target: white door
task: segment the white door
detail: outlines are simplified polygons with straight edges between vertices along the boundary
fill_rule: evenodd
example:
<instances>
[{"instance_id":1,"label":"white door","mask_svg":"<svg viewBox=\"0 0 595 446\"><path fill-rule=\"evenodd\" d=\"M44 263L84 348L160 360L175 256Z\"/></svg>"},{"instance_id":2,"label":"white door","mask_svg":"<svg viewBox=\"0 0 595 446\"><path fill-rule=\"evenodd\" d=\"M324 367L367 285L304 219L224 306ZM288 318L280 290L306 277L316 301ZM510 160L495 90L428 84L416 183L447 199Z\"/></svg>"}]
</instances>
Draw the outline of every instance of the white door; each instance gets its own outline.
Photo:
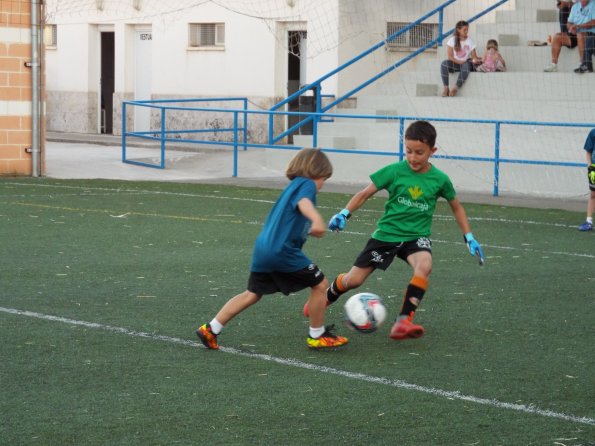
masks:
<instances>
[{"instance_id":1,"label":"white door","mask_svg":"<svg viewBox=\"0 0 595 446\"><path fill-rule=\"evenodd\" d=\"M152 82L152 33L150 28L148 29L136 29L135 50L136 59L135 62L135 83L134 100L147 100L151 99ZM150 113L151 109L147 107L134 106L134 124L135 131L150 131Z\"/></svg>"},{"instance_id":2,"label":"white door","mask_svg":"<svg viewBox=\"0 0 595 446\"><path fill-rule=\"evenodd\" d=\"M300 67L300 87L307 85L307 36L307 32L301 32L300 35L299 47Z\"/></svg>"}]
</instances>

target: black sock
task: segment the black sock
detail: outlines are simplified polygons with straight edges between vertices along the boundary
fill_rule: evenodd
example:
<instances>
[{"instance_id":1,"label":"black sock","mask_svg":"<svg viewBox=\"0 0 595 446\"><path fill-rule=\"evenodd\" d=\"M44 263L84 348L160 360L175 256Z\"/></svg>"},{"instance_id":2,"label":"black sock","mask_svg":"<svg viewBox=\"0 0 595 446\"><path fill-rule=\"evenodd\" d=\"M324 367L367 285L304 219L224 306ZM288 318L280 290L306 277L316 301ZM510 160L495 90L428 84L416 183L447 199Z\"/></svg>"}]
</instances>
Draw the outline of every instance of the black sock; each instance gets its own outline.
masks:
<instances>
[{"instance_id":1,"label":"black sock","mask_svg":"<svg viewBox=\"0 0 595 446\"><path fill-rule=\"evenodd\" d=\"M405 297L401 311L399 315L409 317L416 311L425 293L425 289L411 283L410 283L407 288L405 293Z\"/></svg>"},{"instance_id":2,"label":"black sock","mask_svg":"<svg viewBox=\"0 0 595 446\"><path fill-rule=\"evenodd\" d=\"M346 289L341 290L339 284L338 286L338 281L340 281L343 275L344 274L339 274L337 278L333 281L330 287L328 288L327 293L327 300L332 303L338 300L339 297L347 291Z\"/></svg>"}]
</instances>

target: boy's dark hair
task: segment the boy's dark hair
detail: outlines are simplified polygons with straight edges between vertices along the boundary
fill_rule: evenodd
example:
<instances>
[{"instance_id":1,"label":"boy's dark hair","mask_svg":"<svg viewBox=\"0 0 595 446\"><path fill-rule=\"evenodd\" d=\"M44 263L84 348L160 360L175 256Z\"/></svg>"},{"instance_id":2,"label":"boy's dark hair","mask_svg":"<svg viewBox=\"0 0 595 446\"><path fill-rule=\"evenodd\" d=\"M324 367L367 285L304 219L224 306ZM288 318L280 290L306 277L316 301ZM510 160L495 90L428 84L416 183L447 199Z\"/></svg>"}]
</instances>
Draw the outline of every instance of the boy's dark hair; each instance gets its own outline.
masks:
<instances>
[{"instance_id":1,"label":"boy's dark hair","mask_svg":"<svg viewBox=\"0 0 595 446\"><path fill-rule=\"evenodd\" d=\"M414 140L421 141L429 146L434 149L436 140L437 134L436 130L433 125L426 121L416 121L409 125L405 133L405 139L410 140Z\"/></svg>"},{"instance_id":2,"label":"boy's dark hair","mask_svg":"<svg viewBox=\"0 0 595 446\"><path fill-rule=\"evenodd\" d=\"M333 171L332 165L326 154L319 149L309 148L304 148L297 153L290 162L285 173L287 177L291 180L299 176L306 177L312 179L328 178L332 175Z\"/></svg>"}]
</instances>

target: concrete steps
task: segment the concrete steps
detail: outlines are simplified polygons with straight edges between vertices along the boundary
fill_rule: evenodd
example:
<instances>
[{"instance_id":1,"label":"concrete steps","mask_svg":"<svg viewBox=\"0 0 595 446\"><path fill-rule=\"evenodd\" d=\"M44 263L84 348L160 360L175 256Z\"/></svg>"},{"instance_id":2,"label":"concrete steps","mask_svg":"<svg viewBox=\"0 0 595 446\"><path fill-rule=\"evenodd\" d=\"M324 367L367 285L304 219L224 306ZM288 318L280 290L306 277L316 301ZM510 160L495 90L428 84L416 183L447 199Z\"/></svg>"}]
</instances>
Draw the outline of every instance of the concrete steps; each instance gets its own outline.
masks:
<instances>
[{"instance_id":1,"label":"concrete steps","mask_svg":"<svg viewBox=\"0 0 595 446\"><path fill-rule=\"evenodd\" d=\"M555 4L553 0L510 0L509 3L514 2L515 10L533 10L546 9L555 10Z\"/></svg>"},{"instance_id":2,"label":"concrete steps","mask_svg":"<svg viewBox=\"0 0 595 446\"><path fill-rule=\"evenodd\" d=\"M340 109L339 113L373 116L379 116L375 121L368 119L368 123L381 122L385 121L380 116L411 116L467 119L472 118L523 121L565 122L569 120L564 110L572 110L572 121L589 123L595 120L593 104L584 101L574 102L569 100L559 101L539 101L509 100L504 105L500 99L486 99L469 97L462 100L458 98L444 98L440 97L412 98L404 96L393 96L372 95L362 97L358 100L364 107L358 107L348 111ZM342 122L353 123L353 119L336 117L335 125ZM325 124L320 128L332 128L333 124Z\"/></svg>"},{"instance_id":3,"label":"concrete steps","mask_svg":"<svg viewBox=\"0 0 595 446\"><path fill-rule=\"evenodd\" d=\"M464 97L503 100L527 100L533 102L542 100L553 101L595 101L595 75L591 73L581 74L559 72L555 73L545 73L541 70L537 72L472 73L460 92L460 96ZM416 97L421 95L419 85L436 85L440 87L436 95L441 91L441 82L438 69L433 71L411 72L403 72L390 77L377 87L374 93L382 95L390 95ZM451 85L454 85L457 74L451 74ZM370 108L360 102L364 99L360 96L358 106ZM560 88L565 85L573 88ZM433 94L423 94L427 96Z\"/></svg>"},{"instance_id":4,"label":"concrete steps","mask_svg":"<svg viewBox=\"0 0 595 446\"><path fill-rule=\"evenodd\" d=\"M496 23L514 23L518 26L528 23L534 22L537 23L558 23L558 9L550 7L555 4L552 1L549 8L540 9L532 8L511 10L495 11Z\"/></svg>"},{"instance_id":5,"label":"concrete steps","mask_svg":"<svg viewBox=\"0 0 595 446\"><path fill-rule=\"evenodd\" d=\"M555 23L548 22L534 23L523 27L521 23L510 22L506 23L487 23L477 25L475 34L471 37L479 44L493 38L497 39L501 45L513 46L517 45L524 46L531 40L545 41L548 35L552 35L559 31L559 26Z\"/></svg>"},{"instance_id":6,"label":"concrete steps","mask_svg":"<svg viewBox=\"0 0 595 446\"><path fill-rule=\"evenodd\" d=\"M464 124L457 126L445 123L434 123L438 132L438 150L431 162L449 174L458 191L492 194L495 180L495 167L493 162L483 162L447 159L442 157L450 155L489 158L494 158L493 130L483 126ZM528 164L515 164L503 162L499 165L499 183L500 195L508 193L552 197L576 197L584 195L584 178L579 174L580 169ZM545 129L539 130L514 128L512 127L504 131L500 143L500 158L505 160L524 159L577 162L582 162L583 155L580 148L584 140L585 130L568 129L564 135L553 129ZM337 153L328 153L334 168L333 180L341 182L367 182L370 174L391 162L395 162L399 160L396 140L394 146L382 148L370 146L359 149L382 152L387 156L361 155L352 155ZM292 154L285 151L271 151L267 155L268 166L286 166ZM311 137L299 136L294 143L301 146L311 146ZM321 137L319 147L338 148L323 144L327 137ZM544 139L551 141L544 147Z\"/></svg>"},{"instance_id":7,"label":"concrete steps","mask_svg":"<svg viewBox=\"0 0 595 446\"><path fill-rule=\"evenodd\" d=\"M588 129L577 127L568 127L529 125L522 126L503 123L500 127L500 149L502 157L522 158L553 161L582 162L582 151L575 149L582 147ZM320 124L318 130L318 147L352 150L368 150L384 152L397 152L399 145L399 122L371 122L367 120L353 118L342 122ZM486 156L493 155L495 136L495 124L466 122L434 121L439 137L437 143L439 147L448 147L452 150L457 150L453 154L473 156ZM294 136L303 145L312 145L312 136ZM544 141L558 148L544 150ZM557 147L564 147L563 151Z\"/></svg>"},{"instance_id":8,"label":"concrete steps","mask_svg":"<svg viewBox=\"0 0 595 446\"><path fill-rule=\"evenodd\" d=\"M534 73L541 72L551 62L551 46L543 46L535 47L526 45L512 46L504 46L500 45L500 52L506 61L507 67L507 72L527 72ZM559 72L565 72L572 73L574 69L578 66L579 56L577 48L572 49L562 48L558 62L558 66ZM446 48L442 46L434 56L425 58L418 63L415 71L428 71L439 72L440 63L447 58L446 53ZM483 56L485 52L485 44L480 44L477 51L480 56Z\"/></svg>"},{"instance_id":9,"label":"concrete steps","mask_svg":"<svg viewBox=\"0 0 595 446\"><path fill-rule=\"evenodd\" d=\"M510 0L511 8L505 8L490 15L496 22L472 24L471 36L478 44L478 54L483 55L486 40L498 38L502 54L507 61L508 71L503 73L472 73L456 98L443 98L439 68L446 55L445 47L438 48L438 52L425 54L394 71L360 93L355 102L355 108L337 110L337 114L359 114L375 117L364 120L337 116L332 123L321 123L318 128L318 147L328 148L375 151L384 156L329 153L335 169L333 180L366 182L369 174L390 162L398 160L400 131L398 121L386 120L383 116L408 116L418 118L496 119L509 121L580 122L591 124L595 122L595 74L578 75L572 71L578 64L578 50L563 49L560 56L558 73L544 73L543 68L550 63L551 47L528 47L527 40L544 41L558 31L557 12L552 0ZM564 167L533 164L529 161L584 163L582 147L589 128L501 124L499 138L499 158L506 160L530 160L522 164L504 162L499 165L499 187L501 192L542 196L576 197L585 195L585 182L578 167ZM491 193L495 182L495 163L476 159L494 158L496 153L495 124L442 122L433 120L438 133L437 153L433 163L448 172L458 190ZM269 162L284 166L292 155L273 150ZM312 136L295 136L295 145L312 146ZM473 157L475 161L447 159L443 156L458 156ZM457 74L453 74L450 81L453 86Z\"/></svg>"}]
</instances>

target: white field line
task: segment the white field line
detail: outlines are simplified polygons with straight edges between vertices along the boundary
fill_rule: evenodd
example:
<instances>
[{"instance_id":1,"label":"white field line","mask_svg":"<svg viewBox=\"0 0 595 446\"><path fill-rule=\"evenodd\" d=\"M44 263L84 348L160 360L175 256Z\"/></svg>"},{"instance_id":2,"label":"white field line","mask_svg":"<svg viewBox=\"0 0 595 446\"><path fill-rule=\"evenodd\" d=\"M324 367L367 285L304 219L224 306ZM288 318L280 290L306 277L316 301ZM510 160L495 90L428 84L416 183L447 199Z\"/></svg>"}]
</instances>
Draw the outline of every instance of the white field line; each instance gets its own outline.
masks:
<instances>
[{"instance_id":1,"label":"white field line","mask_svg":"<svg viewBox=\"0 0 595 446\"><path fill-rule=\"evenodd\" d=\"M272 200L257 199L237 197L230 197L215 195L194 194L178 192L158 191L135 189L104 188L94 187L75 186L63 185L39 184L19 183L0 183L1 186L6 184L22 186L75 189L86 191L107 191L119 194L125 193L130 194L164 195L197 198L206 198L219 199L254 202L272 204L276 201Z\"/></svg>"},{"instance_id":2,"label":"white field line","mask_svg":"<svg viewBox=\"0 0 595 446\"><path fill-rule=\"evenodd\" d=\"M157 191L129 189L105 188L61 185L18 183L3 183L14 185L36 187L63 188L89 190L94 190L109 191L116 194L127 193L144 194L167 195L202 198L231 200L255 202L271 204L275 202L272 200L255 199L244 197L230 197L215 195L194 194L177 192ZM560 227L574 228L576 226L563 224L521 220L511 220L499 218L468 217L469 220L478 221L485 221L506 223L538 225ZM435 214L434 218L449 220L454 220L454 216ZM360 209L358 212L373 213L381 214L385 211L379 210ZM330 207L318 206L323 209L331 209Z\"/></svg>"},{"instance_id":3,"label":"white field line","mask_svg":"<svg viewBox=\"0 0 595 446\"><path fill-rule=\"evenodd\" d=\"M568 256L573 257L581 257L595 259L595 254L576 253L572 252L548 251L535 249L522 247L501 246L497 245L483 244L480 245L484 248L507 250L512 251L521 251L535 254ZM458 245L464 246L467 250L465 242L456 242L431 238L432 243L440 243ZM371 233L366 233L350 231L342 231L343 234L362 236L371 236ZM489 256L487 256L488 260Z\"/></svg>"},{"instance_id":4,"label":"white field line","mask_svg":"<svg viewBox=\"0 0 595 446\"><path fill-rule=\"evenodd\" d=\"M69 193L67 194L61 193L55 196L51 194L23 194L3 195L0 197L7 198L18 198L22 199L29 198L47 198L70 197L111 197L120 195L124 195L116 192L96 193L92 193L80 192L78 193ZM137 193L127 192L127 195L147 195L142 191Z\"/></svg>"},{"instance_id":5,"label":"white field line","mask_svg":"<svg viewBox=\"0 0 595 446\"><path fill-rule=\"evenodd\" d=\"M105 191L117 194L127 193L140 194L171 195L176 196L227 200L244 201L262 203L273 204L275 200L254 199L246 197L231 197L216 195L193 194L189 193L145 190L133 189L105 188L63 185L41 184L36 184L12 182L5 182L0 185L12 185L34 187L61 188L83 190ZM557 227L566 228L575 228L577 225L569 225L558 223L541 222L528 220L512 220L500 218L476 217L467 217L471 221L480 221L506 223ZM357 212L382 214L384 210L361 209ZM454 220L454 216L435 214L433 218L448 220ZM326 209L335 209L329 207L321 206L317 208Z\"/></svg>"},{"instance_id":6,"label":"white field line","mask_svg":"<svg viewBox=\"0 0 595 446\"><path fill-rule=\"evenodd\" d=\"M166 195L227 200L244 201L272 204L275 201L246 198L221 196L171 192L128 189L90 187L61 185L33 184L25 183L7 182L9 183L0 183L1 186L7 184L12 185L57 188L76 189L82 190L109 191L118 194L124 193ZM574 257L595 258L595 254L538 250L524 247L516 247L482 244L483 247L495 249L523 251L531 253L547 255L557 255ZM539 225L569 228L574 228L574 226L552 223L518 220L510 220L498 218L487 218L479 217L477 218L469 218L469 220L480 221L494 221L502 223ZM342 232L349 235L368 236L372 233L367 233L347 231ZM463 242L454 242L443 240L432 239L433 242L440 243L459 244L463 245ZM434 215L435 218L454 220L453 216ZM359 210L358 212L381 213L384 211L372 210ZM248 224L262 224L259 222L241 222ZM142 214L148 216L160 216L156 214Z\"/></svg>"},{"instance_id":7,"label":"white field line","mask_svg":"<svg viewBox=\"0 0 595 446\"><path fill-rule=\"evenodd\" d=\"M539 416L558 419L571 422L595 426L595 419L567 414L539 408L531 404L527 405L503 402L493 399L481 398L469 395L465 395L457 391L451 391L417 385L400 380L362 374L304 362L296 359L286 358L280 358L265 354L251 353L228 347L221 347L219 351L252 359L273 362L285 366L299 368L375 384L420 392L447 399L464 401L487 406L516 411ZM182 345L194 348L204 348L199 342L151 333L136 331L125 328L49 315L23 310L0 307L0 311L6 313L90 328L136 337Z\"/></svg>"}]
</instances>

